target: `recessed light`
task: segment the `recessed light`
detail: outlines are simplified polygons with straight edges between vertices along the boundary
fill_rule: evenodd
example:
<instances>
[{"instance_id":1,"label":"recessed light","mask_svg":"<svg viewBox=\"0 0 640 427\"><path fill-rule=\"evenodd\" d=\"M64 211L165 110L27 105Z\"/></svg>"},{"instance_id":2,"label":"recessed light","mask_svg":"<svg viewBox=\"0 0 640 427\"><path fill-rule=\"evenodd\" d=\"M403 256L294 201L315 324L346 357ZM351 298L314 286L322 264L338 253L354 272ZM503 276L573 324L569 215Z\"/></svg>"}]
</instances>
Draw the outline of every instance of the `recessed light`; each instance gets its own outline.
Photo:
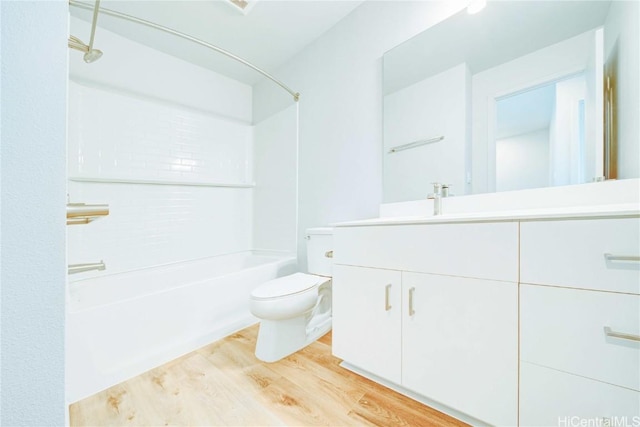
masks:
<instances>
[{"instance_id":1,"label":"recessed light","mask_svg":"<svg viewBox=\"0 0 640 427\"><path fill-rule=\"evenodd\" d=\"M258 0L228 0L224 2L234 8L234 10L238 11L244 14L244 15L248 14Z\"/></svg>"},{"instance_id":2,"label":"recessed light","mask_svg":"<svg viewBox=\"0 0 640 427\"><path fill-rule=\"evenodd\" d=\"M479 12L486 7L487 1L488 0L471 0L468 6L467 7L467 13L470 14L474 14Z\"/></svg>"}]
</instances>

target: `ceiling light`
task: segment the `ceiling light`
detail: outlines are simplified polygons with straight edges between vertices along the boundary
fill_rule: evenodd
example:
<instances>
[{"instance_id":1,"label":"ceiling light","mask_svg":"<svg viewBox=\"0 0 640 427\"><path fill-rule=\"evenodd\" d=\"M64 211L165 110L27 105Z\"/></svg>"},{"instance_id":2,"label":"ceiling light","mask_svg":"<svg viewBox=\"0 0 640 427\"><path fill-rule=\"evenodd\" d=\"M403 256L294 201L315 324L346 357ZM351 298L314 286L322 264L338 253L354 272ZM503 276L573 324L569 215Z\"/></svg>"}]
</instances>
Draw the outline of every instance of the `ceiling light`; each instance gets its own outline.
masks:
<instances>
[{"instance_id":1,"label":"ceiling light","mask_svg":"<svg viewBox=\"0 0 640 427\"><path fill-rule=\"evenodd\" d=\"M224 2L229 5L235 9L235 10L247 15L257 1L258 0L228 0Z\"/></svg>"},{"instance_id":2,"label":"ceiling light","mask_svg":"<svg viewBox=\"0 0 640 427\"><path fill-rule=\"evenodd\" d=\"M474 14L479 12L483 9L484 9L487 3L487 0L471 0L468 6L467 7L467 13L470 14Z\"/></svg>"}]
</instances>

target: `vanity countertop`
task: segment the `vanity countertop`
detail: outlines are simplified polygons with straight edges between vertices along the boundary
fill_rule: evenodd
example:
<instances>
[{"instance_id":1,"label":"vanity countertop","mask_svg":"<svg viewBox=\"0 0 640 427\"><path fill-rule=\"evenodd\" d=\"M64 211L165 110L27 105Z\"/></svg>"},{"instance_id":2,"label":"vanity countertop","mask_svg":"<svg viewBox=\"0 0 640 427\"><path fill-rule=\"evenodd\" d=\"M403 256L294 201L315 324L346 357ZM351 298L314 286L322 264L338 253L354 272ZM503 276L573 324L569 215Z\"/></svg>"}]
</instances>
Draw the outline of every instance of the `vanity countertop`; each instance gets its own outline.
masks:
<instances>
[{"instance_id":1,"label":"vanity countertop","mask_svg":"<svg viewBox=\"0 0 640 427\"><path fill-rule=\"evenodd\" d=\"M385 217L354 221L335 223L332 227L351 227L397 225L422 224L480 222L550 220L559 219L582 219L612 217L640 217L640 205L635 203L629 204L604 205L535 209L465 213L458 213L444 214L437 216L421 216Z\"/></svg>"}]
</instances>

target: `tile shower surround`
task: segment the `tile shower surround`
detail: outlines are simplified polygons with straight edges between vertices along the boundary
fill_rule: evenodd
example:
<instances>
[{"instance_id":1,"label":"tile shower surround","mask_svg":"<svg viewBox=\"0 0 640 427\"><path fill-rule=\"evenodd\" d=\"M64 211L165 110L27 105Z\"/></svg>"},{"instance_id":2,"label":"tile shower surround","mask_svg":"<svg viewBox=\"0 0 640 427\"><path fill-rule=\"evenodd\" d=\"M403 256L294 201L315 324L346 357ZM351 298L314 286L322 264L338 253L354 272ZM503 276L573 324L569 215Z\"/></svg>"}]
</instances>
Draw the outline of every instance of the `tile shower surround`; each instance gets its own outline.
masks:
<instances>
[{"instance_id":1,"label":"tile shower surround","mask_svg":"<svg viewBox=\"0 0 640 427\"><path fill-rule=\"evenodd\" d=\"M206 113L167 102L87 86L71 81L69 90L68 189L71 202L110 203L110 216L86 226L68 227L68 263L106 261L107 271L84 273L77 278L113 273L172 262L250 249L252 224L252 188L231 188L201 185L211 184L252 185L252 160L253 128L251 124ZM169 185L111 182L108 181L159 181ZM78 182L73 179L96 180L102 182Z\"/></svg>"}]
</instances>

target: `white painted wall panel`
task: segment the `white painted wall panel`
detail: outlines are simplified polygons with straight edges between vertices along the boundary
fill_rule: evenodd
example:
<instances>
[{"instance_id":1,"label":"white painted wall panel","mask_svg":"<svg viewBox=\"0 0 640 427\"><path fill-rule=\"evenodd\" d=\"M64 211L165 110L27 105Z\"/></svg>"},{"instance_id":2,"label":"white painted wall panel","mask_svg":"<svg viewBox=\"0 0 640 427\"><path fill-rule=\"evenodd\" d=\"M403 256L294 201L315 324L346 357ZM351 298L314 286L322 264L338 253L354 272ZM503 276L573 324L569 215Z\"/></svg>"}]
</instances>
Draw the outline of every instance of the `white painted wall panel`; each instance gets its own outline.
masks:
<instances>
[{"instance_id":1,"label":"white painted wall panel","mask_svg":"<svg viewBox=\"0 0 640 427\"><path fill-rule=\"evenodd\" d=\"M280 250L295 253L297 241L297 200L298 106L295 104L256 125L254 132L254 178L257 184L254 190L253 217L253 248L258 249Z\"/></svg>"},{"instance_id":2,"label":"white painted wall panel","mask_svg":"<svg viewBox=\"0 0 640 427\"><path fill-rule=\"evenodd\" d=\"M1 283L0 330L1 339L0 362L1 397L0 402L0 426L65 425L64 357L65 245L65 158L67 49L66 45L68 13L67 2L1 1L1 78L1 159L0 172L2 209L1 226Z\"/></svg>"},{"instance_id":3,"label":"white painted wall panel","mask_svg":"<svg viewBox=\"0 0 640 427\"><path fill-rule=\"evenodd\" d=\"M549 128L501 139L496 141L496 192L505 191L520 190L544 187L549 186Z\"/></svg>"}]
</instances>

